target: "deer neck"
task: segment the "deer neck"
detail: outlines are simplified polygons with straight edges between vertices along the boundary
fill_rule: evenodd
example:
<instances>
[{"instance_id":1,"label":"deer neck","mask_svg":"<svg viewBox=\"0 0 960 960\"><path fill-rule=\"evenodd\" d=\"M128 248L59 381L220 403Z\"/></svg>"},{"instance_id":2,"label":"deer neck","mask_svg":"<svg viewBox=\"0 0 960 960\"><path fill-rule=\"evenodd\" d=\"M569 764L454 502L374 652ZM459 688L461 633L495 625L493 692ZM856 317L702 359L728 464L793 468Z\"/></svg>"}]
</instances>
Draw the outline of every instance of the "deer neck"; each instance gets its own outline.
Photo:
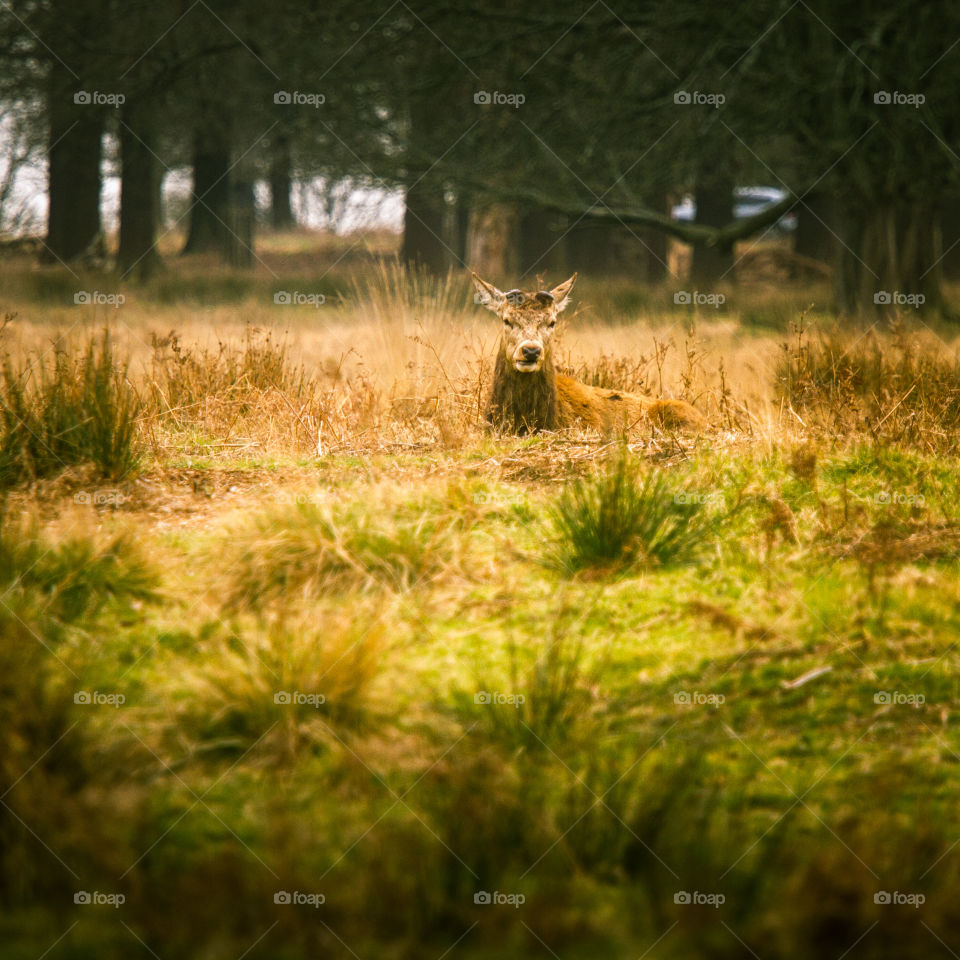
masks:
<instances>
[{"instance_id":1,"label":"deer neck","mask_svg":"<svg viewBox=\"0 0 960 960\"><path fill-rule=\"evenodd\" d=\"M487 421L498 429L521 434L532 433L547 429L555 429L557 425L557 399L554 367L550 355L546 356L540 370L534 373L525 373L517 371L513 364L508 362L501 347L498 353L494 374L493 385L487 409Z\"/></svg>"}]
</instances>

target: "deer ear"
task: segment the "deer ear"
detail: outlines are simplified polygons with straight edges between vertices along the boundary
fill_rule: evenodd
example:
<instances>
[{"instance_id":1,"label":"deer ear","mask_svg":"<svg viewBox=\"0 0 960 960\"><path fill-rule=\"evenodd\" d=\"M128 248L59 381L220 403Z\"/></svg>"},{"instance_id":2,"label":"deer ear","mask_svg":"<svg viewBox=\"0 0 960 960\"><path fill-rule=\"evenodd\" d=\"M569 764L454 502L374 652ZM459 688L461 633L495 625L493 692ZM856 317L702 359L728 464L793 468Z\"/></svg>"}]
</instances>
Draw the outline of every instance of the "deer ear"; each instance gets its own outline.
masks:
<instances>
[{"instance_id":1,"label":"deer ear","mask_svg":"<svg viewBox=\"0 0 960 960\"><path fill-rule=\"evenodd\" d=\"M556 305L556 310L558 313L566 308L569 302L569 294L577 278L577 273L574 273L568 280L562 283L550 291Z\"/></svg>"},{"instance_id":2,"label":"deer ear","mask_svg":"<svg viewBox=\"0 0 960 960\"><path fill-rule=\"evenodd\" d=\"M493 285L482 280L476 273L472 273L472 277L476 290L476 301L494 312L498 311L505 299L505 294Z\"/></svg>"}]
</instances>

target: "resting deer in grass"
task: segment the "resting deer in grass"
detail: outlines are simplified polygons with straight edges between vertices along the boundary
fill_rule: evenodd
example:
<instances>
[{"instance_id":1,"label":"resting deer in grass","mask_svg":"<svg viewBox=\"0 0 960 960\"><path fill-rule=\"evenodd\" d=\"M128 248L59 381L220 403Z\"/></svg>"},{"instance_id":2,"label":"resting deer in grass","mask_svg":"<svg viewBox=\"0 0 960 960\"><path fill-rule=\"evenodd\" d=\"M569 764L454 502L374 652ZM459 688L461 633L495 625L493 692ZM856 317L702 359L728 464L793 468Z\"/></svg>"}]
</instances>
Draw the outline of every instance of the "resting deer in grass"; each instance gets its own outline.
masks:
<instances>
[{"instance_id":1,"label":"resting deer in grass","mask_svg":"<svg viewBox=\"0 0 960 960\"><path fill-rule=\"evenodd\" d=\"M481 302L498 315L503 325L491 392L486 411L486 421L497 430L524 434L578 425L590 426L605 434L628 429L635 425L650 422L672 429L693 429L704 426L704 418L691 404L675 399L653 399L635 394L590 386L555 372L551 351L551 341L561 312L566 308L577 273L552 290L529 293L516 289L505 293L474 275L473 279Z\"/></svg>"}]
</instances>

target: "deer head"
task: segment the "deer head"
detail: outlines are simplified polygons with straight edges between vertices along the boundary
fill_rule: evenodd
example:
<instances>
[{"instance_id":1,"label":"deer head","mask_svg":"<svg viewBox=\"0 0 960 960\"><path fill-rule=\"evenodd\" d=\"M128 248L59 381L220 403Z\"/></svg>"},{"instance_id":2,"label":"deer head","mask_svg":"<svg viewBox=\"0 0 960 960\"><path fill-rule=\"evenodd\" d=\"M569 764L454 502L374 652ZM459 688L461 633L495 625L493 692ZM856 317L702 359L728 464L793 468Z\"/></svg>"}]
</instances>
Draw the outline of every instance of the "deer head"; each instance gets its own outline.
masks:
<instances>
[{"instance_id":1,"label":"deer head","mask_svg":"<svg viewBox=\"0 0 960 960\"><path fill-rule=\"evenodd\" d=\"M569 303L569 293L577 277L577 273L550 291L525 292L515 288L505 293L481 279L474 272L473 279L477 291L479 302L498 315L503 324L500 348L508 364L521 373L534 373L540 371L547 359L550 343L559 315Z\"/></svg>"}]
</instances>

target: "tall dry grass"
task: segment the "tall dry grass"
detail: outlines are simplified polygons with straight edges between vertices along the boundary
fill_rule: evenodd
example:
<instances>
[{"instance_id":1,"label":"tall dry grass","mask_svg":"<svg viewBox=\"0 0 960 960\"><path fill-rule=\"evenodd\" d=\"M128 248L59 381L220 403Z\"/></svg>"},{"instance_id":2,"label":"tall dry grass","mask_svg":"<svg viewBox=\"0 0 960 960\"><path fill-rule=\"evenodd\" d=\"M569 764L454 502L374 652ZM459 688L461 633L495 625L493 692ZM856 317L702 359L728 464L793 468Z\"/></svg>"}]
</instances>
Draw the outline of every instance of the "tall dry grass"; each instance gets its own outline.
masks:
<instances>
[{"instance_id":1,"label":"tall dry grass","mask_svg":"<svg viewBox=\"0 0 960 960\"><path fill-rule=\"evenodd\" d=\"M74 346L106 319L118 355L129 359L128 378L145 403L137 427L158 462L181 456L227 457L308 456L339 451L458 446L479 431L500 328L490 313L474 304L465 275L431 276L405 268L398 261L380 258L343 274L320 306L277 305L270 294L271 278L260 277L231 304L151 297L149 289L134 290L119 308L41 309L27 302L0 332L0 346L13 363L48 346L58 331ZM790 336L774 332L795 314L798 292L742 294L739 309L690 313L671 308L666 298L631 299L623 281L586 280L577 288L577 299L565 314L554 346L559 366L584 382L656 396L682 397L694 403L708 416L712 429L761 438L770 444L809 434L808 418L800 411L825 402L814 397L823 379L810 368L820 362L808 348L789 347L794 359L784 361L783 344ZM915 335L908 349L902 329L872 334L872 374L860 359L857 373L839 360L860 335L834 327L829 354L839 377L830 403L840 412L854 389L866 394L879 384L870 418L888 437L913 436L907 417L937 404L945 417L950 408L913 383L919 376L942 396L953 374L940 364L935 378L925 357L955 349L956 342ZM332 287L330 277L318 283L303 275L295 282L303 289ZM759 322L759 314L772 319L770 328Z\"/></svg>"},{"instance_id":2,"label":"tall dry grass","mask_svg":"<svg viewBox=\"0 0 960 960\"><path fill-rule=\"evenodd\" d=\"M928 452L956 451L960 432L960 355L955 344L948 344L928 329L910 330L899 321L884 335L871 330L859 336L811 330L802 317L793 325L794 336L783 344L776 372L777 393L797 417L813 430L844 436L868 435L877 444L903 444Z\"/></svg>"}]
</instances>

